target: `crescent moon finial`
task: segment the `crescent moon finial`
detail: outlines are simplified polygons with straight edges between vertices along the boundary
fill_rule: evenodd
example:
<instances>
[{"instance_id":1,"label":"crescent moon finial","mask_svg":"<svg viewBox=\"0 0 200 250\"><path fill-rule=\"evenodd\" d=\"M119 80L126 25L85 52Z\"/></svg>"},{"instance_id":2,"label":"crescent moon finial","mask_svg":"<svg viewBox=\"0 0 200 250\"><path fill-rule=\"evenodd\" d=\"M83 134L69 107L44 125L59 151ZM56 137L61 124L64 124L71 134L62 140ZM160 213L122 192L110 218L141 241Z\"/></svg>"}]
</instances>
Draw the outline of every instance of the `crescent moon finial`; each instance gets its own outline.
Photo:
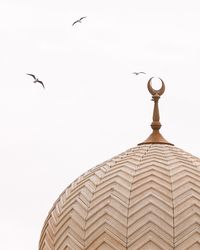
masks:
<instances>
[{"instance_id":1,"label":"crescent moon finial","mask_svg":"<svg viewBox=\"0 0 200 250\"><path fill-rule=\"evenodd\" d=\"M160 98L160 96L164 93L165 89L165 85L162 79L160 78L159 78L162 84L161 88L157 90L154 89L151 82L154 77L150 78L147 84L147 86L149 91L152 95L152 101L154 101L153 120L151 124L151 126L153 130L152 134L142 143L137 144L139 145L146 144L163 144L174 145L166 141L166 140L161 134L159 131L161 127L159 111L158 102Z\"/></svg>"},{"instance_id":2,"label":"crescent moon finial","mask_svg":"<svg viewBox=\"0 0 200 250\"><path fill-rule=\"evenodd\" d=\"M151 82L154 77L153 77L151 78L150 78L147 85L149 92L153 95L158 94L160 96L164 93L165 89L165 85L162 79L160 78L159 78L162 84L161 88L158 90L153 89L152 84L152 82Z\"/></svg>"}]
</instances>

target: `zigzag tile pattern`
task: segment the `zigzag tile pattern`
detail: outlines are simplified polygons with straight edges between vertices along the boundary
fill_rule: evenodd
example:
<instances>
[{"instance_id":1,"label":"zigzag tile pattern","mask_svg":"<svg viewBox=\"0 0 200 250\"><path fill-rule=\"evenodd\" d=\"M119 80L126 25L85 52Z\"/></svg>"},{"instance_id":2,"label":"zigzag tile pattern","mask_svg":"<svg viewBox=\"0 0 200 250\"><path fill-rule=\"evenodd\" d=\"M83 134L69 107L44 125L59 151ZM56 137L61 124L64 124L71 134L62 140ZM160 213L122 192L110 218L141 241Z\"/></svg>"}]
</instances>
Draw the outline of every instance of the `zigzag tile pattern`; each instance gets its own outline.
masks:
<instances>
[{"instance_id":1,"label":"zigzag tile pattern","mask_svg":"<svg viewBox=\"0 0 200 250\"><path fill-rule=\"evenodd\" d=\"M179 250L200 249L200 159L193 156L176 147L168 145L151 144L138 146L127 151L101 164L85 173L72 183L60 196L53 206L45 222L41 235L39 246L39 250L145 250L149 249L154 250Z\"/></svg>"}]
</instances>

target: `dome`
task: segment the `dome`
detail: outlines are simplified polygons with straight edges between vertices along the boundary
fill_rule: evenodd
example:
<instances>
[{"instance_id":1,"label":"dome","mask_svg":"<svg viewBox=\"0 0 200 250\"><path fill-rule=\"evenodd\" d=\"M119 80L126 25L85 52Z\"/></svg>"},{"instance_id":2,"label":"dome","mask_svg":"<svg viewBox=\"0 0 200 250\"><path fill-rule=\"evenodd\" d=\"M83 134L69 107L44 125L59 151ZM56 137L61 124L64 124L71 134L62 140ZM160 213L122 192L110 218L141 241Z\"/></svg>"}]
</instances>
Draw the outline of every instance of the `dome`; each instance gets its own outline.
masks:
<instances>
[{"instance_id":1,"label":"dome","mask_svg":"<svg viewBox=\"0 0 200 250\"><path fill-rule=\"evenodd\" d=\"M147 140L134 147L91 169L82 175L69 186L65 190L54 204L44 224L40 239L39 250L137 250L158 250L162 249L167 250L172 250L200 249L200 159L176 147L172 144L166 141L159 132L161 125L159 121L158 100L162 93L152 89L150 79L148 83L148 88L153 97L154 103L154 112L152 126L153 132Z\"/></svg>"}]
</instances>

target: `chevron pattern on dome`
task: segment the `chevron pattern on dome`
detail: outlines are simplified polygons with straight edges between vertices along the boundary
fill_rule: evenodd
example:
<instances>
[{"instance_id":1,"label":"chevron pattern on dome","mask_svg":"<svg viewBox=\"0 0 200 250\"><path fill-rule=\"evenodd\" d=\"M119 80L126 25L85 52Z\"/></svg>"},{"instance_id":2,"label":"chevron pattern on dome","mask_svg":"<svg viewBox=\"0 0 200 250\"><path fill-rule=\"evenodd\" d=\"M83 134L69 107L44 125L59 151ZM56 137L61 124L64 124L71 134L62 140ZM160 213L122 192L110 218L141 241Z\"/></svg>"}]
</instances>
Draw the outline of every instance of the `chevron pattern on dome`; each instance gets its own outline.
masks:
<instances>
[{"instance_id":1,"label":"chevron pattern on dome","mask_svg":"<svg viewBox=\"0 0 200 250\"><path fill-rule=\"evenodd\" d=\"M39 246L39 250L138 250L156 249L173 250L200 249L200 160L178 148L170 145L150 144L145 144L131 149L101 164L85 173L72 183L60 196L49 213L44 225L41 235Z\"/></svg>"}]
</instances>

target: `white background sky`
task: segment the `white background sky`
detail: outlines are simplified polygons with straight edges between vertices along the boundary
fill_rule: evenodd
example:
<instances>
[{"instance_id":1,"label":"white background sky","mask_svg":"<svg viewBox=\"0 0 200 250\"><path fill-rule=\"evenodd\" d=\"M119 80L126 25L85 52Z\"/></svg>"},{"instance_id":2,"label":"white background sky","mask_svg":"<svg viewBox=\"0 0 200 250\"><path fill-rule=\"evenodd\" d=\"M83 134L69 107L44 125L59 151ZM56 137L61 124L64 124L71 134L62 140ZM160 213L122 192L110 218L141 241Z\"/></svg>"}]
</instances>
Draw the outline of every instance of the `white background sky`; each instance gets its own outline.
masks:
<instances>
[{"instance_id":1,"label":"white background sky","mask_svg":"<svg viewBox=\"0 0 200 250\"><path fill-rule=\"evenodd\" d=\"M1 170L0 179L0 250L33 250L37 249L40 233L48 212L59 195L68 185L85 171L146 139L151 132L150 125L152 118L153 102L146 86L148 79L152 76L160 76L166 84L166 91L160 100L161 131L166 139L188 152L200 157L200 135L199 131L200 125L199 109L200 105L200 1L170 0L166 1L156 0L121 1L117 0L13 0L0 0L0 7L0 166ZM46 85L45 91L39 84L32 83L32 79L26 73L36 74ZM81 16L87 16L82 23L72 27L72 23ZM147 75L133 76L132 71L146 71Z\"/></svg>"}]
</instances>

